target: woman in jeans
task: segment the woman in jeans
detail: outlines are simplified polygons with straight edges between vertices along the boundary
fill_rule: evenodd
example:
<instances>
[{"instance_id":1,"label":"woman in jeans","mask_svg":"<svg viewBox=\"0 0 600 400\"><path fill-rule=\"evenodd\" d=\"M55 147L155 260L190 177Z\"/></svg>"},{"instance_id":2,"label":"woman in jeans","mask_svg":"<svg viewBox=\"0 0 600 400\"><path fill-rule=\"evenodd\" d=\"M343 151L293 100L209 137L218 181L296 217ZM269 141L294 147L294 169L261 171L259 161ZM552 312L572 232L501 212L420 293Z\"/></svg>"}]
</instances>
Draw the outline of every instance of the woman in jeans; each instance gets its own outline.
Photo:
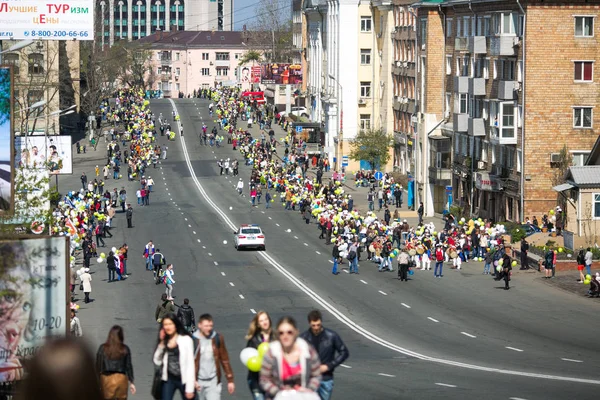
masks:
<instances>
[{"instance_id":1,"label":"woman in jeans","mask_svg":"<svg viewBox=\"0 0 600 400\"><path fill-rule=\"evenodd\" d=\"M127 391L130 390L133 396L136 392L131 355L129 347L123 343L124 341L123 328L115 324L109 332L106 342L99 347L96 358L96 368L100 375L100 381L102 388L104 399L117 400L127 399Z\"/></svg>"},{"instance_id":2,"label":"woman in jeans","mask_svg":"<svg viewBox=\"0 0 600 400\"><path fill-rule=\"evenodd\" d=\"M162 388L162 393L161 400L173 400L175 391L179 391L183 399L193 399L195 396L195 380L194 347L192 338L188 335L181 323L174 314L170 313L163 317L159 334L159 342L155 351L153 359L155 365L161 370Z\"/></svg>"},{"instance_id":3,"label":"woman in jeans","mask_svg":"<svg viewBox=\"0 0 600 400\"><path fill-rule=\"evenodd\" d=\"M258 349L258 346L263 343L268 343L275 339L274 338L271 319L267 312L263 311L259 311L252 320L246 337L247 343L246 347L250 347ZM249 371L247 377L250 390L254 400L264 400L264 394L259 385L259 373L255 372Z\"/></svg>"},{"instance_id":4,"label":"woman in jeans","mask_svg":"<svg viewBox=\"0 0 600 400\"><path fill-rule=\"evenodd\" d=\"M174 273L172 264L168 264L166 269L165 272L165 278L166 292L168 300L173 300L172 294L173 286L175 282L173 278Z\"/></svg>"},{"instance_id":5,"label":"woman in jeans","mask_svg":"<svg viewBox=\"0 0 600 400\"><path fill-rule=\"evenodd\" d=\"M307 395L302 398L319 398L316 392L319 388L321 377L319 356L313 347L303 339L298 337L298 331L296 321L291 317L284 317L277 323L277 334L278 340L271 342L269 349L264 356L259 381L267 399L273 399L280 391L293 391L302 392Z\"/></svg>"}]
</instances>

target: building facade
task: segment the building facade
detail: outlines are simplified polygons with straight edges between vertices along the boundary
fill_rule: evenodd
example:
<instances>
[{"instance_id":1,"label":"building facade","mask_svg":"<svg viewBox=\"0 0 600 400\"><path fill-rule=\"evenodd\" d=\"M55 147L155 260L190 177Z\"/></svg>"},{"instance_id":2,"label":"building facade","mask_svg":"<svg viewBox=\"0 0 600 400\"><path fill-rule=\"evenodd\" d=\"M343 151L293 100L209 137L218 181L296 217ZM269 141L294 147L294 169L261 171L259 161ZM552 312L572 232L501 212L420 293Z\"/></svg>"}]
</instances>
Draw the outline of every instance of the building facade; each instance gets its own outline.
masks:
<instances>
[{"instance_id":1,"label":"building facade","mask_svg":"<svg viewBox=\"0 0 600 400\"><path fill-rule=\"evenodd\" d=\"M460 207L464 213L497 220L524 220L525 216L541 215L557 204L557 196L552 187L557 175L558 155L566 145L574 163L582 162L599 134L595 129L598 78L594 76L593 66L598 57L596 20L600 8L582 1L566 3L551 1L457 1L423 2L418 4L417 37L420 67L418 75L423 93L419 103L421 113L417 113L418 133L423 151L418 152L419 163L423 168L421 177L422 189L417 194L425 202L428 213L440 212L451 203ZM548 55L548 43L561 50Z\"/></svg>"},{"instance_id":2,"label":"building facade","mask_svg":"<svg viewBox=\"0 0 600 400\"><path fill-rule=\"evenodd\" d=\"M101 0L96 3L97 34L102 44L111 46L117 40L136 40L151 35L160 30L166 32L184 30L198 31L203 30L213 30L218 31L233 30L233 0L116 0Z\"/></svg>"},{"instance_id":3,"label":"building facade","mask_svg":"<svg viewBox=\"0 0 600 400\"><path fill-rule=\"evenodd\" d=\"M243 43L243 32L231 31L216 32L212 31L179 31L167 33L157 33L137 41L145 49L149 49L152 53L149 67L152 75L156 77L150 89L155 90L162 90L164 97L177 97L180 93L185 96L193 94L194 90L212 87L218 84L235 85L237 80L238 61L247 48Z\"/></svg>"}]
</instances>

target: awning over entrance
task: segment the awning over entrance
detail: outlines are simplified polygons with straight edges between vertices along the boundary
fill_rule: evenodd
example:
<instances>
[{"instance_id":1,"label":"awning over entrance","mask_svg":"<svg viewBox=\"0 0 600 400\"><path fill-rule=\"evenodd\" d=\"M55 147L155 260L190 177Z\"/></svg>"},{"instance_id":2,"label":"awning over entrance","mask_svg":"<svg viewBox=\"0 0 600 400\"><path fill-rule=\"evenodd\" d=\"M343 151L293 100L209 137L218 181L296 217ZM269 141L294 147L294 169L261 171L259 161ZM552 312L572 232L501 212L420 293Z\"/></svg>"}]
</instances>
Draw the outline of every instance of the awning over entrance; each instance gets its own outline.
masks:
<instances>
[{"instance_id":1,"label":"awning over entrance","mask_svg":"<svg viewBox=\"0 0 600 400\"><path fill-rule=\"evenodd\" d=\"M569 183L564 183L553 187L553 190L559 192L561 192L574 188L574 185L573 185Z\"/></svg>"}]
</instances>

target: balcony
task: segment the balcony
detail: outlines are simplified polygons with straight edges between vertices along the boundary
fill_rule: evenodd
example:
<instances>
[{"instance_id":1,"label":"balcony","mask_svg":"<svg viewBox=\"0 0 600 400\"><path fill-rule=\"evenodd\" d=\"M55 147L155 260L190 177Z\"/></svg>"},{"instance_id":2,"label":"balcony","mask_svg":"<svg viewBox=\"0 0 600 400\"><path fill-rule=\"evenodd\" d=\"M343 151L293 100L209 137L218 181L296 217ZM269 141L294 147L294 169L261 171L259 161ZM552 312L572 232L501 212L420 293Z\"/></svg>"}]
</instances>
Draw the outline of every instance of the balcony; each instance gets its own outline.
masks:
<instances>
[{"instance_id":1,"label":"balcony","mask_svg":"<svg viewBox=\"0 0 600 400\"><path fill-rule=\"evenodd\" d=\"M172 59L170 58L161 58L161 60L160 61L162 66L168 66L172 65Z\"/></svg>"},{"instance_id":2,"label":"balcony","mask_svg":"<svg viewBox=\"0 0 600 400\"><path fill-rule=\"evenodd\" d=\"M469 49L469 38L465 37L459 37L455 38L455 50L458 51L468 51Z\"/></svg>"},{"instance_id":3,"label":"balcony","mask_svg":"<svg viewBox=\"0 0 600 400\"><path fill-rule=\"evenodd\" d=\"M215 60L214 63L215 67L225 67L230 68L230 60Z\"/></svg>"},{"instance_id":4,"label":"balcony","mask_svg":"<svg viewBox=\"0 0 600 400\"><path fill-rule=\"evenodd\" d=\"M407 41L408 40L412 41L416 40L416 33L414 29L410 27L399 27L397 31L393 32L391 35L393 40L403 41Z\"/></svg>"},{"instance_id":5,"label":"balcony","mask_svg":"<svg viewBox=\"0 0 600 400\"><path fill-rule=\"evenodd\" d=\"M469 84L468 93L472 95L479 96L487 95L486 94L486 82L484 78L470 78L469 80Z\"/></svg>"},{"instance_id":6,"label":"balcony","mask_svg":"<svg viewBox=\"0 0 600 400\"><path fill-rule=\"evenodd\" d=\"M469 115L467 114L462 114L454 113L453 116L453 131L456 132L468 132L468 125Z\"/></svg>"},{"instance_id":7,"label":"balcony","mask_svg":"<svg viewBox=\"0 0 600 400\"><path fill-rule=\"evenodd\" d=\"M517 81L508 81L500 80L498 84L498 99L505 100L514 100L516 97L515 91L517 87Z\"/></svg>"},{"instance_id":8,"label":"balcony","mask_svg":"<svg viewBox=\"0 0 600 400\"><path fill-rule=\"evenodd\" d=\"M161 73L160 76L161 81L166 82L166 81L170 81L172 78L172 74L170 73Z\"/></svg>"},{"instance_id":9,"label":"balcony","mask_svg":"<svg viewBox=\"0 0 600 400\"><path fill-rule=\"evenodd\" d=\"M461 93L468 93L469 91L469 77L465 76L455 76L454 79L454 92Z\"/></svg>"},{"instance_id":10,"label":"balcony","mask_svg":"<svg viewBox=\"0 0 600 400\"><path fill-rule=\"evenodd\" d=\"M446 168L438 168L429 166L429 177L430 183L437 183L446 181L449 184L452 180L452 169Z\"/></svg>"},{"instance_id":11,"label":"balcony","mask_svg":"<svg viewBox=\"0 0 600 400\"><path fill-rule=\"evenodd\" d=\"M516 46L519 42L519 38L515 36L499 36L495 37L490 37L490 55L495 56L516 56Z\"/></svg>"},{"instance_id":12,"label":"balcony","mask_svg":"<svg viewBox=\"0 0 600 400\"><path fill-rule=\"evenodd\" d=\"M468 118L468 134L472 136L485 136L485 127L483 118Z\"/></svg>"},{"instance_id":13,"label":"balcony","mask_svg":"<svg viewBox=\"0 0 600 400\"><path fill-rule=\"evenodd\" d=\"M469 53L474 54L486 54L487 52L487 48L486 37L484 36L472 36L474 37L469 37L468 46Z\"/></svg>"},{"instance_id":14,"label":"balcony","mask_svg":"<svg viewBox=\"0 0 600 400\"><path fill-rule=\"evenodd\" d=\"M162 93L163 91L163 96L164 98L168 98L172 97L172 91L170 90L163 90Z\"/></svg>"},{"instance_id":15,"label":"balcony","mask_svg":"<svg viewBox=\"0 0 600 400\"><path fill-rule=\"evenodd\" d=\"M502 127L492 127L490 130L490 142L495 144L506 145L517 145L517 138L516 133L514 128L504 129L505 134L502 134Z\"/></svg>"}]
</instances>

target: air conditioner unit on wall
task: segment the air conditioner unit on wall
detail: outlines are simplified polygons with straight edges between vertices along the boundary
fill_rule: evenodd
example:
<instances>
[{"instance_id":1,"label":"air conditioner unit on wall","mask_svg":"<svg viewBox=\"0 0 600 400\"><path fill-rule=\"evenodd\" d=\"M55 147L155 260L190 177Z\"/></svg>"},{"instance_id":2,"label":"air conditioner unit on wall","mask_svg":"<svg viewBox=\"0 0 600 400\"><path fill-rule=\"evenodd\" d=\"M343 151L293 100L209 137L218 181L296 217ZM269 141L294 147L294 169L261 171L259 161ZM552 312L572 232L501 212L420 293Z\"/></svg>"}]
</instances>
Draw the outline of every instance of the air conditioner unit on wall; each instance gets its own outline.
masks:
<instances>
[{"instance_id":1,"label":"air conditioner unit on wall","mask_svg":"<svg viewBox=\"0 0 600 400\"><path fill-rule=\"evenodd\" d=\"M559 163L561 158L561 157L560 153L551 153L550 156L550 162L553 163Z\"/></svg>"},{"instance_id":2,"label":"air conditioner unit on wall","mask_svg":"<svg viewBox=\"0 0 600 400\"><path fill-rule=\"evenodd\" d=\"M366 104L366 100L361 98L361 99L358 100L358 104L361 105L362 105Z\"/></svg>"}]
</instances>

